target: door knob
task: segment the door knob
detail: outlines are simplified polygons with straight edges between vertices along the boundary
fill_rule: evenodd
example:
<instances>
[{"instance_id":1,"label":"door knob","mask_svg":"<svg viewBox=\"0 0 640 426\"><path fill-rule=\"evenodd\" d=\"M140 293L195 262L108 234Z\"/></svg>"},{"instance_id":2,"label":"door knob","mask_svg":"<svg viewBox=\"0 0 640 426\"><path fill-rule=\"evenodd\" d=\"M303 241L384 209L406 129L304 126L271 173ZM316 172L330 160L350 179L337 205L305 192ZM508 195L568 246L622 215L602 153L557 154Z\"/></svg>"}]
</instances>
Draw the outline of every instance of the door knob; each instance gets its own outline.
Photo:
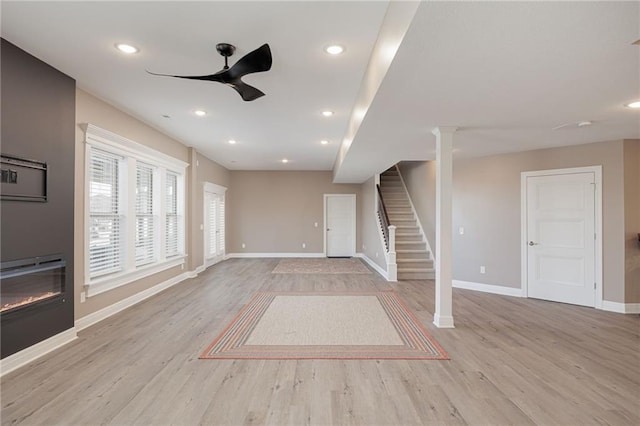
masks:
<instances>
[{"instance_id":1,"label":"door knob","mask_svg":"<svg viewBox=\"0 0 640 426\"><path fill-rule=\"evenodd\" d=\"M529 246L533 246L538 244L536 243L535 243L532 241L530 241L529 244Z\"/></svg>"}]
</instances>

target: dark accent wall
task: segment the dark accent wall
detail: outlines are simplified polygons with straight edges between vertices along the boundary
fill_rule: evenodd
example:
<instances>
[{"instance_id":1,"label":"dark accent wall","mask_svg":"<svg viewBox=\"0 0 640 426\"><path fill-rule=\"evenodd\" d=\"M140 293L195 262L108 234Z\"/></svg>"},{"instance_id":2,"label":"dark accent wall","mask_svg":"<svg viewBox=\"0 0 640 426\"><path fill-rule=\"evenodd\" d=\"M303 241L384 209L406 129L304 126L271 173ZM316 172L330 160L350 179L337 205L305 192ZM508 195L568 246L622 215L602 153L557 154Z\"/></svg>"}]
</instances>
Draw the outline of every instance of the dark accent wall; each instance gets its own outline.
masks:
<instances>
[{"instance_id":1,"label":"dark accent wall","mask_svg":"<svg viewBox=\"0 0 640 426\"><path fill-rule=\"evenodd\" d=\"M1 201L1 261L6 261L60 253L67 259L64 297L55 303L45 304L35 309L13 312L1 316L1 357L3 358L70 328L74 325L73 281L74 183L75 113L75 80L53 68L2 38L1 43L1 141L0 150L5 154L46 162L49 169L47 202Z\"/></svg>"}]
</instances>

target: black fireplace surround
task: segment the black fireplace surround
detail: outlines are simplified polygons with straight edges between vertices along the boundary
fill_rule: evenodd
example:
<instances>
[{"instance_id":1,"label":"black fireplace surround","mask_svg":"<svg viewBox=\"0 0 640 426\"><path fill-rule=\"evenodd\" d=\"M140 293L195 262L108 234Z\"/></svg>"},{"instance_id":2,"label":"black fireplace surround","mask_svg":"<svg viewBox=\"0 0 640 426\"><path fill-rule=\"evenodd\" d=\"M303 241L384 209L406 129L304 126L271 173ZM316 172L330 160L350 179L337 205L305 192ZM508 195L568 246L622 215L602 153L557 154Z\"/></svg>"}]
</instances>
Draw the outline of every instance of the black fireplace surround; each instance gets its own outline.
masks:
<instances>
[{"instance_id":1,"label":"black fireplace surround","mask_svg":"<svg viewBox=\"0 0 640 426\"><path fill-rule=\"evenodd\" d=\"M3 359L74 328L74 191L76 118L75 109L76 86L74 80L2 38L0 52L0 120L1 155L0 204L0 358Z\"/></svg>"}]
</instances>

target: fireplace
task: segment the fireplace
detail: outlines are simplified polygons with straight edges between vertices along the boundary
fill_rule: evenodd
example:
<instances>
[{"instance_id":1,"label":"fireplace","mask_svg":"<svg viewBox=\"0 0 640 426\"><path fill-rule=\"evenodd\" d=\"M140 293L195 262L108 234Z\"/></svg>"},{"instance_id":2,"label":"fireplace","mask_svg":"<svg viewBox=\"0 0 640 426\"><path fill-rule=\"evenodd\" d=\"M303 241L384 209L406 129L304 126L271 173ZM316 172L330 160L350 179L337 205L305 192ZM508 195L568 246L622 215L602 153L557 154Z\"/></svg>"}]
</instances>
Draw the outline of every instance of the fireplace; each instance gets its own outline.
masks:
<instances>
[{"instance_id":1,"label":"fireplace","mask_svg":"<svg viewBox=\"0 0 640 426\"><path fill-rule=\"evenodd\" d=\"M57 302L65 302L64 296L65 290L65 273L66 263L62 254L45 256L9 261L0 263L0 316L7 319L17 313L26 311L47 304Z\"/></svg>"}]
</instances>

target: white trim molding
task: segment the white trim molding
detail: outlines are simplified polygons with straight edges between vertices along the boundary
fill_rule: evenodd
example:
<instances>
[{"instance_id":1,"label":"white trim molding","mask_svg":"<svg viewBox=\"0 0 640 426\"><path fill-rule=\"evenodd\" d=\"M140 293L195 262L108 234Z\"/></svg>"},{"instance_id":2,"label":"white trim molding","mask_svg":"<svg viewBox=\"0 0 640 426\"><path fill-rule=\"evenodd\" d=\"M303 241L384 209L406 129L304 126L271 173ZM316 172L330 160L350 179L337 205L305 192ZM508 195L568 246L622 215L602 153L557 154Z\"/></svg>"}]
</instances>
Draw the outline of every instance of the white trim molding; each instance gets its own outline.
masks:
<instances>
[{"instance_id":1,"label":"white trim molding","mask_svg":"<svg viewBox=\"0 0 640 426\"><path fill-rule=\"evenodd\" d=\"M452 284L454 288L464 289L469 290L477 291L487 293L517 297L525 297L521 288L516 288L497 285L493 285L480 283L456 280L453 280Z\"/></svg>"},{"instance_id":2,"label":"white trim molding","mask_svg":"<svg viewBox=\"0 0 640 426\"><path fill-rule=\"evenodd\" d=\"M0 377L5 375L53 351L69 343L77 338L77 329L73 327L22 350L5 358L0 361Z\"/></svg>"},{"instance_id":3,"label":"white trim molding","mask_svg":"<svg viewBox=\"0 0 640 426\"><path fill-rule=\"evenodd\" d=\"M144 278L164 271L185 264L185 256L179 256L163 263L150 265L149 267L139 269L129 273L114 277L108 276L103 280L96 280L90 284L85 285L86 293L87 297L91 297Z\"/></svg>"},{"instance_id":4,"label":"white trim molding","mask_svg":"<svg viewBox=\"0 0 640 426\"><path fill-rule=\"evenodd\" d=\"M104 148L110 151L115 150L126 156L131 155L163 166L169 169L175 169L183 172L189 165L189 163L163 153L150 147L134 141L89 123L84 123L79 126L85 131L85 143Z\"/></svg>"},{"instance_id":5,"label":"white trim molding","mask_svg":"<svg viewBox=\"0 0 640 426\"><path fill-rule=\"evenodd\" d=\"M603 300L601 309L605 311L620 313L625 314L640 314L640 303L626 303L614 302Z\"/></svg>"},{"instance_id":6,"label":"white trim molding","mask_svg":"<svg viewBox=\"0 0 640 426\"><path fill-rule=\"evenodd\" d=\"M185 280L197 276L197 271L186 272L176 276L127 298L93 313L76 320L75 325L75 329L79 331L83 330L109 317L151 297L152 296Z\"/></svg>"},{"instance_id":7,"label":"white trim molding","mask_svg":"<svg viewBox=\"0 0 640 426\"><path fill-rule=\"evenodd\" d=\"M602 216L603 204L602 165L591 166L561 169L555 169L521 172L521 277L522 297L527 297L528 293L528 289L527 222L527 178L531 177L583 173L594 173L595 187L595 222L594 226L595 234L595 273L594 277L595 281L595 308L605 310L603 298L603 225Z\"/></svg>"},{"instance_id":8,"label":"white trim molding","mask_svg":"<svg viewBox=\"0 0 640 426\"><path fill-rule=\"evenodd\" d=\"M238 258L321 258L326 257L324 253L230 253L225 256L225 259Z\"/></svg>"},{"instance_id":9,"label":"white trim molding","mask_svg":"<svg viewBox=\"0 0 640 426\"><path fill-rule=\"evenodd\" d=\"M363 259L366 263L385 279L385 280L390 281L388 273L384 269L365 254L363 253L357 253L355 257Z\"/></svg>"}]
</instances>

